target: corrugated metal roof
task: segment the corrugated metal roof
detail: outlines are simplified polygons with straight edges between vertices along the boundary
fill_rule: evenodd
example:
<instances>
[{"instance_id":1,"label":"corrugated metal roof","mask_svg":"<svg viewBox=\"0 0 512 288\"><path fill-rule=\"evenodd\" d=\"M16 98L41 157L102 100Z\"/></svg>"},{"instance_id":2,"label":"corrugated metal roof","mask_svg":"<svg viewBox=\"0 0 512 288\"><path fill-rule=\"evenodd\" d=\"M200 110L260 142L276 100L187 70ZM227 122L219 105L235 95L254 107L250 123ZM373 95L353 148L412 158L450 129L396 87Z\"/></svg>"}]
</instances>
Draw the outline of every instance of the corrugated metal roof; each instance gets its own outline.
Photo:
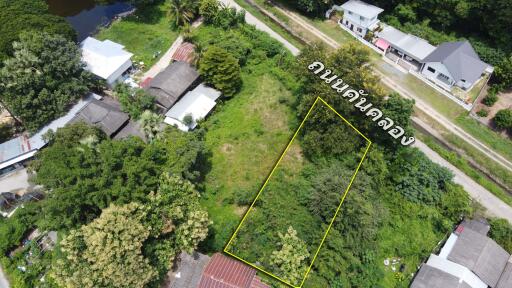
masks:
<instances>
[{"instance_id":1,"label":"corrugated metal roof","mask_svg":"<svg viewBox=\"0 0 512 288\"><path fill-rule=\"evenodd\" d=\"M364 17L370 19L384 11L383 9L373 5L357 0L352 0L345 2L341 7L342 9L347 10Z\"/></svg>"},{"instance_id":2,"label":"corrugated metal roof","mask_svg":"<svg viewBox=\"0 0 512 288\"><path fill-rule=\"evenodd\" d=\"M129 119L128 115L125 113L120 111L118 108L103 102L95 99L82 109L71 122L76 122L83 121L89 124L97 126L105 132L109 136L111 136L117 132Z\"/></svg>"},{"instance_id":3,"label":"corrugated metal roof","mask_svg":"<svg viewBox=\"0 0 512 288\"><path fill-rule=\"evenodd\" d=\"M256 270L246 265L241 262L218 253L215 253L212 257L205 269L199 284L199 288L249 288L256 274Z\"/></svg>"},{"instance_id":4,"label":"corrugated metal roof","mask_svg":"<svg viewBox=\"0 0 512 288\"><path fill-rule=\"evenodd\" d=\"M181 61L191 63L194 57L194 53L195 47L192 43L187 42L183 42L178 48L175 52L172 57L172 60L177 61Z\"/></svg>"},{"instance_id":5,"label":"corrugated metal roof","mask_svg":"<svg viewBox=\"0 0 512 288\"><path fill-rule=\"evenodd\" d=\"M130 61L133 54L124 50L124 46L109 40L101 41L91 37L87 37L80 45L82 52L82 59L87 65L86 69L92 73L104 79L108 78L127 62Z\"/></svg>"},{"instance_id":6,"label":"corrugated metal roof","mask_svg":"<svg viewBox=\"0 0 512 288\"><path fill-rule=\"evenodd\" d=\"M391 26L388 25L383 28L383 30L377 33L378 38L385 40L391 44L391 46L403 52L409 56L420 62L426 57L434 51L436 47L430 44L425 40L416 36L409 34L407 34Z\"/></svg>"},{"instance_id":7,"label":"corrugated metal roof","mask_svg":"<svg viewBox=\"0 0 512 288\"><path fill-rule=\"evenodd\" d=\"M26 153L31 151L33 149L31 146L30 140L27 135L20 136L0 144L0 163L5 162Z\"/></svg>"}]
</instances>

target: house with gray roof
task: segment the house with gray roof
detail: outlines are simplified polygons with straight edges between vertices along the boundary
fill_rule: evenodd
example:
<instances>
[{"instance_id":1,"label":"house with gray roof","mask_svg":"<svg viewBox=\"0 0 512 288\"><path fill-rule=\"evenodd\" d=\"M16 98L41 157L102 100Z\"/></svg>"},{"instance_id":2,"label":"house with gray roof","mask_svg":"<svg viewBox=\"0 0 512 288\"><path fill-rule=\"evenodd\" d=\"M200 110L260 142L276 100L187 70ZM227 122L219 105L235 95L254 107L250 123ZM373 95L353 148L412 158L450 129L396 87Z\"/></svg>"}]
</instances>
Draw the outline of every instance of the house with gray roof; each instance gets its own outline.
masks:
<instances>
[{"instance_id":1,"label":"house with gray roof","mask_svg":"<svg viewBox=\"0 0 512 288\"><path fill-rule=\"evenodd\" d=\"M76 115L71 121L71 123L84 122L90 125L93 125L98 127L110 137L112 137L120 131L122 127L126 125L129 119L128 115L120 110L119 107L109 104L97 99L92 100L92 101L76 114Z\"/></svg>"},{"instance_id":2,"label":"house with gray roof","mask_svg":"<svg viewBox=\"0 0 512 288\"><path fill-rule=\"evenodd\" d=\"M384 11L383 9L373 5L364 2L359 0L349 0L340 6L334 5L330 10L326 12L326 16L335 10L339 11L343 11L343 19L340 20L339 24L343 25L361 37L364 37L368 31L373 31L378 25L379 21L377 17L380 13Z\"/></svg>"},{"instance_id":3,"label":"house with gray roof","mask_svg":"<svg viewBox=\"0 0 512 288\"><path fill-rule=\"evenodd\" d=\"M182 96L195 85L198 83L199 75L196 69L186 62L175 61L154 77L146 88L149 94L153 95L156 99L156 103L163 112L164 113L172 107L179 99Z\"/></svg>"},{"instance_id":4,"label":"house with gray roof","mask_svg":"<svg viewBox=\"0 0 512 288\"><path fill-rule=\"evenodd\" d=\"M427 262L422 265L411 284L411 288L448 288L452 287L457 288L499 288L512 287L512 259L510 254L501 247L493 240L486 236L490 228L487 223L477 220L469 220L460 224L455 231L451 234L438 255L432 254L429 258Z\"/></svg>"},{"instance_id":5,"label":"house with gray roof","mask_svg":"<svg viewBox=\"0 0 512 288\"><path fill-rule=\"evenodd\" d=\"M425 77L446 90L450 91L453 86L457 86L465 90L470 90L477 81L481 78L484 73L493 73L493 67L481 60L471 45L468 41L459 41L455 42L446 42L441 44L427 56L423 60L423 65L421 72Z\"/></svg>"}]
</instances>

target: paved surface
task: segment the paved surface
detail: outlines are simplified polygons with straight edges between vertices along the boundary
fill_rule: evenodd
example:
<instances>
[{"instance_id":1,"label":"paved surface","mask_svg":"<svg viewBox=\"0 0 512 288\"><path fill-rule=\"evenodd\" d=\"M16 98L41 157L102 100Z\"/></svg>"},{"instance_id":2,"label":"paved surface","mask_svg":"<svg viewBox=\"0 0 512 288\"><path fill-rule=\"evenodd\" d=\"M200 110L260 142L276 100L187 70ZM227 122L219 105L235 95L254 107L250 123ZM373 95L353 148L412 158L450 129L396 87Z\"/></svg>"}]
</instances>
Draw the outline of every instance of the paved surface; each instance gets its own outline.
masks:
<instances>
[{"instance_id":1,"label":"paved surface","mask_svg":"<svg viewBox=\"0 0 512 288\"><path fill-rule=\"evenodd\" d=\"M280 35L274 31L264 23L248 12L246 11L245 19L247 23L255 26L259 30L266 32L273 38L277 40L283 44L292 54L296 56L300 53L300 50L285 39ZM220 0L218 1L230 7L233 7L238 10L245 10L240 6L233 0Z\"/></svg>"},{"instance_id":2,"label":"paved surface","mask_svg":"<svg viewBox=\"0 0 512 288\"><path fill-rule=\"evenodd\" d=\"M511 207L474 181L431 149L425 144L417 140L413 146L416 147L426 154L432 161L451 170L455 176L454 178L454 182L463 186L470 196L486 208L489 215L506 219L512 224L512 211Z\"/></svg>"},{"instance_id":3,"label":"paved surface","mask_svg":"<svg viewBox=\"0 0 512 288\"><path fill-rule=\"evenodd\" d=\"M434 151L430 149L427 145L418 140L417 139L413 147L416 147L424 153L432 161L451 170L454 175L454 182L463 186L472 199L474 199L487 209L487 213L491 216L503 218L507 220L512 224L512 207L509 206L483 187L474 181L457 168L451 164ZM305 26L308 30L317 31L316 28L312 27L308 24L311 29ZM230 2L233 0L220 0L222 1ZM299 21L304 22L299 17ZM321 38L328 36L318 36ZM273 37L279 41L282 41L275 37ZM298 18L296 15L294 19ZM258 19L254 20L260 22ZM330 43L334 45L334 43Z\"/></svg>"},{"instance_id":4,"label":"paved surface","mask_svg":"<svg viewBox=\"0 0 512 288\"><path fill-rule=\"evenodd\" d=\"M17 171L9 173L8 175L0 177L0 193L6 192L17 193L24 193L31 186L28 180L29 175L28 175L26 167Z\"/></svg>"},{"instance_id":5,"label":"paved surface","mask_svg":"<svg viewBox=\"0 0 512 288\"><path fill-rule=\"evenodd\" d=\"M381 81L397 91L403 96L410 99L414 99L416 103L416 107L423 111L432 117L449 131L459 137L490 158L508 170L512 172L512 162L490 148L456 125L451 121L439 113L414 93L401 86L381 72L375 69L373 70L381 77ZM336 41L302 19L294 13L276 6L275 6L279 11L285 14L299 25L310 31L327 44L334 48L339 48L340 44Z\"/></svg>"},{"instance_id":6,"label":"paved surface","mask_svg":"<svg viewBox=\"0 0 512 288\"><path fill-rule=\"evenodd\" d=\"M5 276L1 267L0 268L0 288L8 288L10 287L8 282Z\"/></svg>"}]
</instances>

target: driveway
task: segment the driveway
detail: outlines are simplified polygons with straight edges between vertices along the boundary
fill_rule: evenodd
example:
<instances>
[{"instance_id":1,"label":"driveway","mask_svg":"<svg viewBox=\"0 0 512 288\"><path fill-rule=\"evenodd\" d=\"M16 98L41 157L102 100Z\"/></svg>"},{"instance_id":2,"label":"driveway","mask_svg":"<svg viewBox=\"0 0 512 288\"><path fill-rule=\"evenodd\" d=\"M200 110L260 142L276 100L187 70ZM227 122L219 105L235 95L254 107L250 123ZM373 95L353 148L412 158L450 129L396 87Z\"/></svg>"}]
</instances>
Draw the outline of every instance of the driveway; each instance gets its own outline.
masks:
<instances>
[{"instance_id":1,"label":"driveway","mask_svg":"<svg viewBox=\"0 0 512 288\"><path fill-rule=\"evenodd\" d=\"M1 267L0 268L0 288L8 288L10 287L8 282L5 276Z\"/></svg>"}]
</instances>

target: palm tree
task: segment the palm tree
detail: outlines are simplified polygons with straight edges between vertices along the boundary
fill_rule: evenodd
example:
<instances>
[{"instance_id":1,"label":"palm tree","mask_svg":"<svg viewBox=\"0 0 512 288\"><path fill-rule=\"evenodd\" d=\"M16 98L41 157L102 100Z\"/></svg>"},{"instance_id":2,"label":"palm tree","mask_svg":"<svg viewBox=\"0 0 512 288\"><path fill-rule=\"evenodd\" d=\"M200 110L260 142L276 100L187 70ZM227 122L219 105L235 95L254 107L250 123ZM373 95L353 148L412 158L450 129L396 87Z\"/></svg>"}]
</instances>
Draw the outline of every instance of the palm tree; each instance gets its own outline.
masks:
<instances>
[{"instance_id":1,"label":"palm tree","mask_svg":"<svg viewBox=\"0 0 512 288\"><path fill-rule=\"evenodd\" d=\"M147 110L142 113L140 117L139 122L146 137L149 142L153 141L153 140L158 138L161 130L162 121L162 117L159 115L149 110Z\"/></svg>"},{"instance_id":2,"label":"palm tree","mask_svg":"<svg viewBox=\"0 0 512 288\"><path fill-rule=\"evenodd\" d=\"M197 9L197 1L191 0L170 0L170 7L169 14L173 20L173 24L177 27L181 26L187 23L190 23L195 16Z\"/></svg>"}]
</instances>

